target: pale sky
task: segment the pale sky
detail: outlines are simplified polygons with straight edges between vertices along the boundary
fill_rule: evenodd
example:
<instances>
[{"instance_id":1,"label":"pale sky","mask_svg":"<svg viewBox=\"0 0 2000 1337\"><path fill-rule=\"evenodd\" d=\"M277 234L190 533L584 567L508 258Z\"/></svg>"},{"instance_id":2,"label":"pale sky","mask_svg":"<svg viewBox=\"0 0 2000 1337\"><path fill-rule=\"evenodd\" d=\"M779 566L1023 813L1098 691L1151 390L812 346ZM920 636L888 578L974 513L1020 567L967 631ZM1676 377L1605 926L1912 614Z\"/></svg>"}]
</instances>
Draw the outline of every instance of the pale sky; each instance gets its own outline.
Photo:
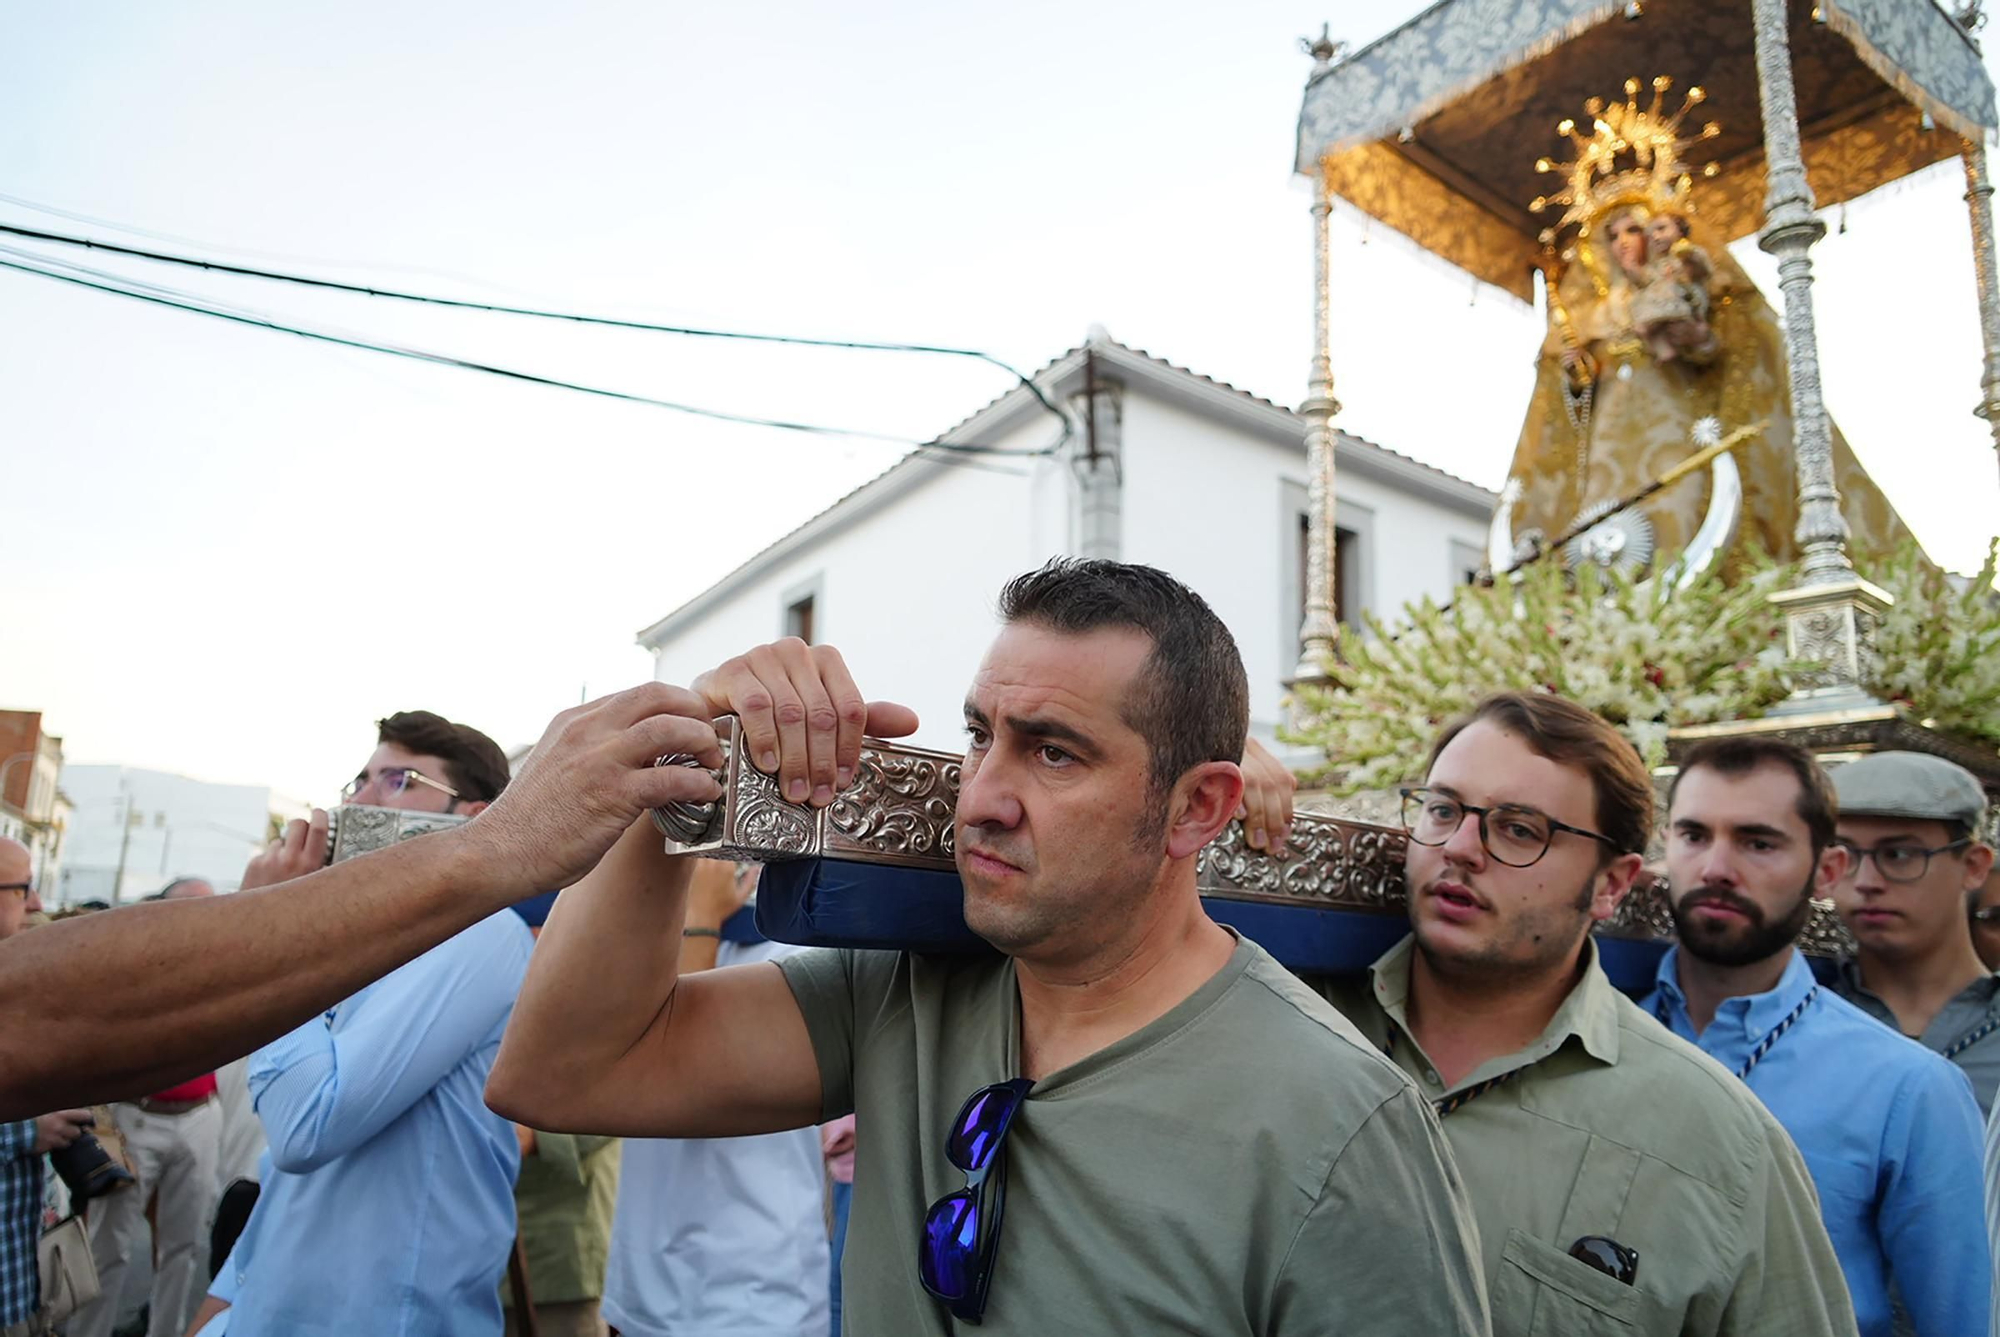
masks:
<instances>
[{"instance_id":1,"label":"pale sky","mask_svg":"<svg viewBox=\"0 0 2000 1337\"><path fill-rule=\"evenodd\" d=\"M1368 41L1418 8L1408 1L927 5L355 2L315 8L231 0L55 6L0 0L0 194L174 237L164 248L445 294L752 330L971 346L1032 369L1104 325L1118 339L1286 404L1301 398L1310 345L1310 193L1290 171L1307 31ZM895 447L745 429L307 342L0 271L0 468L9 541L0 570L0 706L42 709L74 762L124 762L327 801L368 754L376 716L422 706L480 726L509 748L533 739L554 710L650 676L633 634L896 458ZM1814 253L1823 363L1835 418L1935 557L1958 570L1977 565L2000 498L1988 428L1974 417L1981 359L1962 181L1954 162L1855 205ZM999 372L935 359L711 345L339 297L42 249L290 319L717 408L931 437L1008 387ZM1340 426L1492 487L1501 482L1526 403L1541 317L1346 213L1335 256ZM0 220L133 240L0 201ZM1746 245L1737 252L1775 301L1774 269Z\"/></svg>"}]
</instances>

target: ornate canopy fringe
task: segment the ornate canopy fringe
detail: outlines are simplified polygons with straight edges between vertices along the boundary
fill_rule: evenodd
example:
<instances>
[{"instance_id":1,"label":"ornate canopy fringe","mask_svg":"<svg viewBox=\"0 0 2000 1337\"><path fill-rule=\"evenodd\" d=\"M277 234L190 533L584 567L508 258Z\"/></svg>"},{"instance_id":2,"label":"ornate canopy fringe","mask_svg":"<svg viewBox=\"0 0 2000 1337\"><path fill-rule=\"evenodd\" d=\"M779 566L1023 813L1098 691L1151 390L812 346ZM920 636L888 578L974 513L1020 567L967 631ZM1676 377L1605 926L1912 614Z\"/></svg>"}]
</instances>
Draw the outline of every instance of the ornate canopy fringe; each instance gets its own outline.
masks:
<instances>
[{"instance_id":1,"label":"ornate canopy fringe","mask_svg":"<svg viewBox=\"0 0 2000 1337\"><path fill-rule=\"evenodd\" d=\"M1705 112L1724 128L1691 159L1697 170L1714 162L1717 175L1700 183L1704 235L1720 244L1754 232L1762 215L1765 171L1752 26L1744 0L1445 0L1332 66L1308 85L1299 121L1297 169L1324 176L1334 194L1481 280L1530 301L1543 219L1527 207L1548 183L1533 170L1535 157L1562 147L1554 126L1587 98L1613 94L1628 79L1665 75L1708 91ZM1931 0L1820 0L1818 22L1808 4L1791 5L1791 41L1805 161L1815 198L1822 208L1850 200L1960 152L1962 138L1982 139L1998 124L1993 87L1968 36Z\"/></svg>"}]
</instances>

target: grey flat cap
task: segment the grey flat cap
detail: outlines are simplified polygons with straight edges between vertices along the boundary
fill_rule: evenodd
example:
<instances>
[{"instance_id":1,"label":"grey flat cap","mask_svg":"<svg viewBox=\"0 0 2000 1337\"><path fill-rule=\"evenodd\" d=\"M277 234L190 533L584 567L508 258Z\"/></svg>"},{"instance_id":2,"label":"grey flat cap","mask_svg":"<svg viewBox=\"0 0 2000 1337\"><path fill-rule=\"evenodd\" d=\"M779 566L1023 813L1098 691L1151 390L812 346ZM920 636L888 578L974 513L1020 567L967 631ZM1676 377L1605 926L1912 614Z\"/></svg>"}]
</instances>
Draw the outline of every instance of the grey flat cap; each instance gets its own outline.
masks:
<instances>
[{"instance_id":1,"label":"grey flat cap","mask_svg":"<svg viewBox=\"0 0 2000 1337\"><path fill-rule=\"evenodd\" d=\"M1987 805L1986 795L1979 781L1967 769L1935 755L1905 751L1892 751L1868 755L1831 772L1841 815L1885 817L1965 823L1977 833Z\"/></svg>"}]
</instances>

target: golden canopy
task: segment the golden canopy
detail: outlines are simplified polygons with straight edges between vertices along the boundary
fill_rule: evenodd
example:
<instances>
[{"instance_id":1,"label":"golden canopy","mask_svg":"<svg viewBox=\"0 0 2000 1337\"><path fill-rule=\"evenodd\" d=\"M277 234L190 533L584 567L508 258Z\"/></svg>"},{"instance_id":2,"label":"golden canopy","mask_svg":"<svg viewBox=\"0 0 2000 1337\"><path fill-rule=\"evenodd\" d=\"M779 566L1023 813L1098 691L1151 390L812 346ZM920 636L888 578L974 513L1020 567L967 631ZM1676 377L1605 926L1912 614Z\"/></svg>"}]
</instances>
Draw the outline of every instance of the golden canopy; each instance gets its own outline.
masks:
<instances>
[{"instance_id":1,"label":"golden canopy","mask_svg":"<svg viewBox=\"0 0 2000 1337\"><path fill-rule=\"evenodd\" d=\"M1715 163L1716 175L1698 181L1704 235L1723 243L1754 232L1762 217L1766 172L1750 0L1442 0L1391 33L1333 64L1310 81L1300 116L1297 171L1324 175L1334 193L1448 261L1524 300L1531 300L1541 232L1553 219L1530 211L1529 203L1549 188L1534 159L1559 145L1554 127L1587 99L1660 74L1707 90L1704 114L1722 128L1689 156L1696 170ZM1970 36L1933 0L1798 0L1790 6L1790 36L1802 142L1811 186L1821 207L1846 201L1960 152L1962 138L1982 136L1997 124L1994 89Z\"/></svg>"}]
</instances>

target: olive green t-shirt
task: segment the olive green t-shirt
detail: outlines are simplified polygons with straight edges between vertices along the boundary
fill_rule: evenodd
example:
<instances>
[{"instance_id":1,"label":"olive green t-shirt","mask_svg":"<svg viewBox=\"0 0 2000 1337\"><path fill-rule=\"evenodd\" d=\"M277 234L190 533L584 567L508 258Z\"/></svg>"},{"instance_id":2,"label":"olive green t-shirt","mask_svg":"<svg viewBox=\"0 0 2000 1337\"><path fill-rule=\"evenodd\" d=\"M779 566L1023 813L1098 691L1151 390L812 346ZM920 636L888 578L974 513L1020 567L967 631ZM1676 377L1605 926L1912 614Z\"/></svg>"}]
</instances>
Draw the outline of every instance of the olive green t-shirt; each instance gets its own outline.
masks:
<instances>
[{"instance_id":1,"label":"olive green t-shirt","mask_svg":"<svg viewBox=\"0 0 2000 1337\"><path fill-rule=\"evenodd\" d=\"M1427 1097L1441 1101L1513 1074L1447 1115L1442 1124L1464 1174L1481 1233L1495 1337L1639 1337L1849 1337L1857 1331L1843 1274L1822 1222L1811 1178L1790 1137L1743 1082L1618 993L1598 966L1594 942L1582 976L1541 1035L1519 1052L1489 1060L1448 1088L1407 1029L1412 939L1406 938L1360 977L1316 981L1369 1038L1393 1052ZM1568 1256L1576 1240L1605 1236L1638 1252L1637 1273L1629 1286ZM1828 1099L1838 1099L1839 1075L1829 1074Z\"/></svg>"},{"instance_id":2,"label":"olive green t-shirt","mask_svg":"<svg viewBox=\"0 0 2000 1337\"><path fill-rule=\"evenodd\" d=\"M1409 1081L1320 999L1254 944L1242 939L1226 967L1157 1021L1037 1083L1006 1140L1006 1213L981 1334L1416 1334L1443 1337L1487 1332L1477 1245L1458 1178L1435 1118ZM1019 1003L1013 962L1003 957L935 957L818 949L779 962L802 1009L821 1071L824 1119L857 1113L855 1189L843 1266L843 1331L855 1337L968 1332L918 1281L917 1245L928 1206L966 1181L944 1156L948 1127L967 1095L1020 1073Z\"/></svg>"}]
</instances>

